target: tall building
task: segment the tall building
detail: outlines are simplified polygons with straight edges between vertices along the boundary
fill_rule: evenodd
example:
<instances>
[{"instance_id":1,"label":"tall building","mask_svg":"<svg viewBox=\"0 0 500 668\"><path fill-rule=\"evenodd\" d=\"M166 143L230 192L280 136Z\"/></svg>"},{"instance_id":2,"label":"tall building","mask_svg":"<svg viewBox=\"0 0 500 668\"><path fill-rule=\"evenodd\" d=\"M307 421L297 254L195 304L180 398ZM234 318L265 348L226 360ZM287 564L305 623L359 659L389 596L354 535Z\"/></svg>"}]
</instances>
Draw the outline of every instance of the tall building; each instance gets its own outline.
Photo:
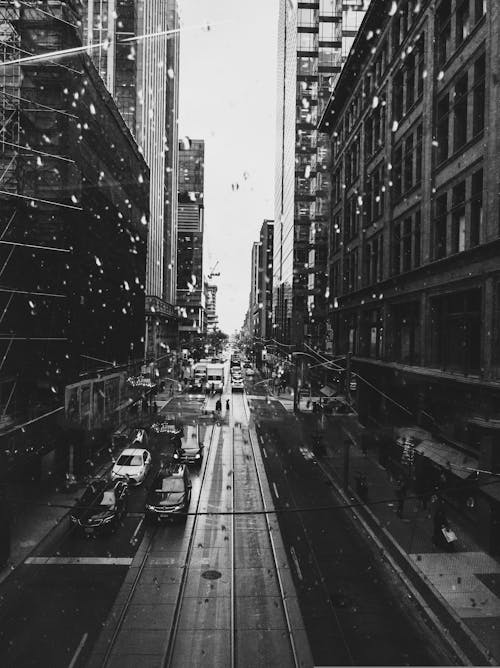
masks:
<instances>
[{"instance_id":1,"label":"tall building","mask_svg":"<svg viewBox=\"0 0 500 668\"><path fill-rule=\"evenodd\" d=\"M386 0L373 0L319 126L332 140L331 183L331 228L329 252L330 323L334 334L333 353L352 355L351 368L356 375L358 414L366 424L392 424L398 432L418 435L408 441L423 456L415 461L431 476L437 467L455 488L476 469L500 473L500 369L500 225L499 221L500 129L498 122L500 91L494 84L500 46L500 17L495 4L472 0L445 0L415 4L402 2L390 13ZM498 527L493 532L492 513L498 513L498 495L493 486L482 486L480 473L473 503L466 507L460 499L451 498L470 519L481 540L500 549Z\"/></svg>"},{"instance_id":2,"label":"tall building","mask_svg":"<svg viewBox=\"0 0 500 668\"><path fill-rule=\"evenodd\" d=\"M216 307L217 286L206 282L205 285L206 323L207 333L212 333L218 329L218 319Z\"/></svg>"},{"instance_id":3,"label":"tall building","mask_svg":"<svg viewBox=\"0 0 500 668\"><path fill-rule=\"evenodd\" d=\"M96 68L105 82L130 130L136 139L150 168L150 219L148 248L146 312L147 316L146 339L147 357L165 357L165 350L177 344L177 319L174 306L176 298L178 138L179 41L177 0L86 0L84 4L84 38Z\"/></svg>"},{"instance_id":4,"label":"tall building","mask_svg":"<svg viewBox=\"0 0 500 668\"><path fill-rule=\"evenodd\" d=\"M251 257L250 285L249 306L248 310L250 322L251 332L253 336L259 336L259 320L259 266L260 242L254 242L252 246Z\"/></svg>"},{"instance_id":5,"label":"tall building","mask_svg":"<svg viewBox=\"0 0 500 668\"><path fill-rule=\"evenodd\" d=\"M360 16L364 13L368 2L360 0L323 0L297 3L289 0L281 0L278 33L278 112L275 208L273 302L273 323L276 335L279 340L300 345L306 340L313 341L323 339L326 308L327 207L328 188L325 176L329 158L329 143L317 130L318 112L325 105L342 65L342 52L351 36L353 12Z\"/></svg>"},{"instance_id":6,"label":"tall building","mask_svg":"<svg viewBox=\"0 0 500 668\"><path fill-rule=\"evenodd\" d=\"M144 321L149 192L149 169L116 106L89 57L82 52L63 59L17 62L22 44L23 53L50 53L55 40L63 49L80 45L79 30L67 28L78 24L78 3L52 2L50 14L37 5L18 5L0 1L0 31L2 47L2 100L0 104L0 160L1 298L3 337L1 343L0 388L2 422L14 429L5 449L21 452L23 438L35 459L53 449L54 431L41 439L39 430L61 415L66 387L90 367L126 365L144 356ZM33 426L16 432L14 426L33 419ZM86 394L80 402L85 411Z\"/></svg>"},{"instance_id":7,"label":"tall building","mask_svg":"<svg viewBox=\"0 0 500 668\"><path fill-rule=\"evenodd\" d=\"M204 199L204 140L186 139L179 143L178 208L177 267L177 303L181 318L179 326L180 334L184 347L189 345L189 334L202 334L206 331L205 308L205 293L203 279Z\"/></svg>"}]
</instances>

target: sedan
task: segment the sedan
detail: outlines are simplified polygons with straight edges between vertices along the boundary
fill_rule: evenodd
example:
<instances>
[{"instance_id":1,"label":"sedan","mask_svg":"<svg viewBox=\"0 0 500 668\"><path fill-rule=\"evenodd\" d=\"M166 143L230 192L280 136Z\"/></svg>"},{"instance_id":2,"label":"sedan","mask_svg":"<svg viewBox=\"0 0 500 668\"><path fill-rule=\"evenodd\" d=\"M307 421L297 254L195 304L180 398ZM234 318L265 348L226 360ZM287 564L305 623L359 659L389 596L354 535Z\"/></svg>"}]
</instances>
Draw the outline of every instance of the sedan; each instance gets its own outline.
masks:
<instances>
[{"instance_id":1,"label":"sedan","mask_svg":"<svg viewBox=\"0 0 500 668\"><path fill-rule=\"evenodd\" d=\"M71 513L71 522L88 536L96 533L113 532L117 530L119 523L127 508L128 502L128 487L126 482L122 480L111 481L99 480L90 484Z\"/></svg>"},{"instance_id":2,"label":"sedan","mask_svg":"<svg viewBox=\"0 0 500 668\"><path fill-rule=\"evenodd\" d=\"M120 455L114 464L111 473L111 480L124 479L130 484L137 485L143 483L151 466L152 460L151 455L146 449L126 448Z\"/></svg>"},{"instance_id":3,"label":"sedan","mask_svg":"<svg viewBox=\"0 0 500 668\"><path fill-rule=\"evenodd\" d=\"M203 445L199 441L198 427L196 426L188 426L186 437L181 441L173 454L173 458L175 462L180 463L200 465L203 457Z\"/></svg>"},{"instance_id":4,"label":"sedan","mask_svg":"<svg viewBox=\"0 0 500 668\"><path fill-rule=\"evenodd\" d=\"M181 464L161 471L156 478L148 495L146 502L146 519L151 520L173 519L178 518L186 519L191 497L191 483L187 467Z\"/></svg>"}]
</instances>

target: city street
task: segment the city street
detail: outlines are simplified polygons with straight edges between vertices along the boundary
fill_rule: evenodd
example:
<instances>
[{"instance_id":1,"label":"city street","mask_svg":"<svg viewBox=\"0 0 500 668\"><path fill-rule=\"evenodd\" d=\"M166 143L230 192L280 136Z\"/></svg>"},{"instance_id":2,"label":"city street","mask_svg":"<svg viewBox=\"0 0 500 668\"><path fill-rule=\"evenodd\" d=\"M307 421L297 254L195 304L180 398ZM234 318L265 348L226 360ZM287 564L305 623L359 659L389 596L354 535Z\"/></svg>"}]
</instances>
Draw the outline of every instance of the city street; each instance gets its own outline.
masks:
<instances>
[{"instance_id":1,"label":"city street","mask_svg":"<svg viewBox=\"0 0 500 668\"><path fill-rule=\"evenodd\" d=\"M153 457L153 465L144 484L130 490L128 509L116 534L85 537L73 528L56 541L46 540L2 585L0 603L0 666L67 666L81 645L81 661L97 638L144 536L144 508L147 491L161 462L170 460L173 450L172 444L165 442L165 437L158 435L152 437L150 444ZM197 397L180 396L170 400L168 408L175 414L183 414L185 424L193 421L193 415L199 415L201 402ZM192 469L192 498L196 499L200 491L199 470Z\"/></svg>"},{"instance_id":2,"label":"city street","mask_svg":"<svg viewBox=\"0 0 500 668\"><path fill-rule=\"evenodd\" d=\"M279 601L280 593L270 594L274 582L267 577L254 579L261 568L263 577L271 563L265 541L266 529L257 516L237 518L235 526L224 516L217 530L211 518L190 516L186 524L166 525L152 532L144 525L143 514L146 491L161 460L168 461L173 449L157 435L151 442L154 465L144 485L131 490L128 511L116 535L86 538L72 531L56 543L46 542L3 584L0 611L0 664L10 666L124 665L123 660L161 658L168 649L171 665L198 665L199 655L212 645L221 665L233 665L223 647L233 628L239 665L248 665L250 629L250 599L240 599L254 590L258 634L276 627L276 614L262 606L263 596ZM219 427L204 426L206 449L203 467L190 470L193 484L190 512L257 510L258 483L248 466L253 454L243 451L249 439L259 446L262 473L267 475L268 500L279 512L268 519L281 534L284 546L278 549L278 569L287 592L288 607L297 595L298 607L290 610L293 637L303 657L310 651L316 665L437 665L449 663L411 602L406 602L399 582L380 560L344 510L332 510L341 502L315 461L314 454L305 446L297 420L276 401L267 402L263 396L251 395L250 431L237 432L248 423L243 394L230 396L231 410ZM164 409L186 424L208 419L200 415L206 406L210 413L216 399L176 395ZM199 568L223 572L222 579L210 595L215 607L211 614L198 608L203 596ZM177 624L185 625L189 618L189 630L199 629L189 643L175 643ZM261 657L261 665L277 665L271 647L279 647L275 640ZM236 497L232 500L225 481L234 468ZM246 609L245 618L239 612L234 628L228 605L232 599L236 610ZM193 582L178 580L182 563ZM229 548L234 531L237 562L233 562ZM217 615L216 634L211 631L210 615ZM231 463L239 448L243 448L239 465ZM230 573L243 582L232 589ZM295 665L291 656L281 665ZM301 639L302 627L308 636ZM307 658L299 665L310 665Z\"/></svg>"},{"instance_id":3,"label":"city street","mask_svg":"<svg viewBox=\"0 0 500 668\"><path fill-rule=\"evenodd\" d=\"M314 454L306 444L298 421L276 401L267 404L264 398L253 398L251 402L258 425L257 430L271 487L274 491L276 507L286 510L278 515L280 527L288 552L302 613L316 665L442 665L449 662L449 657L441 654L422 624L415 606L405 601L400 584L385 566L344 510L331 509L342 505L341 499L333 492L331 484L316 463Z\"/></svg>"}]
</instances>

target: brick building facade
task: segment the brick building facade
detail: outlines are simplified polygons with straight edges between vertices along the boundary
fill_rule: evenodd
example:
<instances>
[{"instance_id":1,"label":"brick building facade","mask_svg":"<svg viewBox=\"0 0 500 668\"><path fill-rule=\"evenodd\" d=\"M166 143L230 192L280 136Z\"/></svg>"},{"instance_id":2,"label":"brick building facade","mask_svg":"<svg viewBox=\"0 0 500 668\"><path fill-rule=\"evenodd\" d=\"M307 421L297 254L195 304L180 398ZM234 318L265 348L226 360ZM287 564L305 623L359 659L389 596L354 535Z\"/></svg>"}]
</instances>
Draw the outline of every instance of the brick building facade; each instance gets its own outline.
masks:
<instances>
[{"instance_id":1,"label":"brick building facade","mask_svg":"<svg viewBox=\"0 0 500 668\"><path fill-rule=\"evenodd\" d=\"M446 0L427 2L373 0L319 126L331 139L331 200L328 262L330 301L329 319L334 333L333 353L352 354L352 369L357 375L357 400L361 419L368 424L420 425L455 453L447 463L450 473L467 478L461 463L470 456L482 470L500 472L500 281L499 180L500 170L499 91L495 81L500 45L500 7L482 0ZM485 492L492 500L497 494L492 484ZM489 505L483 521L493 521Z\"/></svg>"}]
</instances>

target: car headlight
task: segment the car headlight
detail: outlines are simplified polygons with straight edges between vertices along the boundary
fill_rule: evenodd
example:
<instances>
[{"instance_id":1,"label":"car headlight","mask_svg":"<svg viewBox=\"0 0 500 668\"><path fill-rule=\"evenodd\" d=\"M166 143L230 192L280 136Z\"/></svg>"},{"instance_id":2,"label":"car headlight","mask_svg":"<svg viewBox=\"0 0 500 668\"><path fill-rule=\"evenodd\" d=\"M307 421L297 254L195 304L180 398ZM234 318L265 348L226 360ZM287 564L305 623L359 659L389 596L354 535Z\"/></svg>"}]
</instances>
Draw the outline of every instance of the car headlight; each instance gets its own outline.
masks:
<instances>
[{"instance_id":1,"label":"car headlight","mask_svg":"<svg viewBox=\"0 0 500 668\"><path fill-rule=\"evenodd\" d=\"M173 454L173 458L176 459L180 458L179 457L179 455L177 452Z\"/></svg>"},{"instance_id":2,"label":"car headlight","mask_svg":"<svg viewBox=\"0 0 500 668\"><path fill-rule=\"evenodd\" d=\"M201 455L199 454L201 453L197 453L195 456L196 459L199 459Z\"/></svg>"},{"instance_id":3,"label":"car headlight","mask_svg":"<svg viewBox=\"0 0 500 668\"><path fill-rule=\"evenodd\" d=\"M154 509L154 506L150 505L151 504L146 504L146 510L151 511L155 510Z\"/></svg>"},{"instance_id":4,"label":"car headlight","mask_svg":"<svg viewBox=\"0 0 500 668\"><path fill-rule=\"evenodd\" d=\"M176 506L172 509L175 513L176 512L183 509L183 506L179 505L177 506Z\"/></svg>"}]
</instances>

